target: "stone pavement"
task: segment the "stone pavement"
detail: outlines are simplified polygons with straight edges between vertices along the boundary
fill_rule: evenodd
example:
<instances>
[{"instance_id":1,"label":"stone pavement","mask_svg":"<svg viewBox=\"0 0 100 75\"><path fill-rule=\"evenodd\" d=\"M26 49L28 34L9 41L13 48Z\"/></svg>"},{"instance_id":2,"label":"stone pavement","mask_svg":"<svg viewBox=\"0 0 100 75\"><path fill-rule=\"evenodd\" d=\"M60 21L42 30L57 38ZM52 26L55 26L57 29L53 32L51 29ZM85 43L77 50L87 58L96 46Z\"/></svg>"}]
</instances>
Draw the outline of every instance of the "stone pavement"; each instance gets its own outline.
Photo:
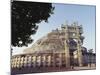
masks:
<instances>
[{"instance_id":1,"label":"stone pavement","mask_svg":"<svg viewBox=\"0 0 100 75\"><path fill-rule=\"evenodd\" d=\"M85 66L87 67L74 67L73 71L74 70L95 70L97 68L95 67L91 67Z\"/></svg>"},{"instance_id":2,"label":"stone pavement","mask_svg":"<svg viewBox=\"0 0 100 75\"><path fill-rule=\"evenodd\" d=\"M69 68L71 69L63 67L55 67L54 68L52 67L47 68L49 67L43 67L45 68L38 67L40 68L28 68L16 69L12 69L11 73L12 71L12 74L10 75L21 74L34 73L38 73L51 72L57 72L70 71L74 71L87 70L95 70L97 68L95 67L74 67L73 69Z\"/></svg>"}]
</instances>

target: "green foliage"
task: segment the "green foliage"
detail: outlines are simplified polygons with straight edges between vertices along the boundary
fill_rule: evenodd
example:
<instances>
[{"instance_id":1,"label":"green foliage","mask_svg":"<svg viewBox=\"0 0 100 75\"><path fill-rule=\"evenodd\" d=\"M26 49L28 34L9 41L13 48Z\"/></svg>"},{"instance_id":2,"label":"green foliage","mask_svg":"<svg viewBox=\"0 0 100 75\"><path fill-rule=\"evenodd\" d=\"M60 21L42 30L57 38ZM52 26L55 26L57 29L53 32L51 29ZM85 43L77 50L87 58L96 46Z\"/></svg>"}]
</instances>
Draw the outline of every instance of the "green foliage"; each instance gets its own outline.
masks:
<instances>
[{"instance_id":1,"label":"green foliage","mask_svg":"<svg viewBox=\"0 0 100 75\"><path fill-rule=\"evenodd\" d=\"M32 43L33 39L32 40L31 35L35 34L38 28L38 26L36 24L41 22L42 21L48 22L48 19L53 12L54 8L51 3L47 3L31 2L17 1L13 1L11 4L11 45L14 46L22 47L23 46L28 46L28 44Z\"/></svg>"},{"instance_id":2,"label":"green foliage","mask_svg":"<svg viewBox=\"0 0 100 75\"><path fill-rule=\"evenodd\" d=\"M93 53L93 49L89 49L88 51L89 53Z\"/></svg>"}]
</instances>

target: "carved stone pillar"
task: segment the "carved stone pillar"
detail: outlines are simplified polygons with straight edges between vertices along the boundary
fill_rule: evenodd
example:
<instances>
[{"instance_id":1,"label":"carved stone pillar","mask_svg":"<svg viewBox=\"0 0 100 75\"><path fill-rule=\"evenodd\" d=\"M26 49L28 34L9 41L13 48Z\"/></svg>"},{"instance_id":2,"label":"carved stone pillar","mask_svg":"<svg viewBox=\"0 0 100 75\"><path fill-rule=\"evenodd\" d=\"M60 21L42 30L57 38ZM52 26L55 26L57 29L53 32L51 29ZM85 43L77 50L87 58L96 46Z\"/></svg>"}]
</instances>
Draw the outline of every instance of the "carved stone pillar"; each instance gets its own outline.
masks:
<instances>
[{"instance_id":1,"label":"carved stone pillar","mask_svg":"<svg viewBox=\"0 0 100 75\"><path fill-rule=\"evenodd\" d=\"M63 66L62 65L62 53L59 53L59 60L60 58L59 63L59 67Z\"/></svg>"},{"instance_id":2,"label":"carved stone pillar","mask_svg":"<svg viewBox=\"0 0 100 75\"><path fill-rule=\"evenodd\" d=\"M67 24L65 27L65 42L64 40L65 46L65 58L66 64L66 68L70 68L70 57L69 48L68 39L69 41L68 36L69 36Z\"/></svg>"},{"instance_id":3,"label":"carved stone pillar","mask_svg":"<svg viewBox=\"0 0 100 75\"><path fill-rule=\"evenodd\" d=\"M51 55L49 55L47 59L48 59L47 63L48 61L48 66L52 65L51 64Z\"/></svg>"},{"instance_id":4,"label":"carved stone pillar","mask_svg":"<svg viewBox=\"0 0 100 75\"><path fill-rule=\"evenodd\" d=\"M81 45L82 41L81 43L80 36L79 29L80 28L76 27L77 33L77 46L78 56L78 60L79 66L82 66L82 56Z\"/></svg>"},{"instance_id":5,"label":"carved stone pillar","mask_svg":"<svg viewBox=\"0 0 100 75\"><path fill-rule=\"evenodd\" d=\"M36 67L36 56L32 56L32 61L33 67Z\"/></svg>"},{"instance_id":6,"label":"carved stone pillar","mask_svg":"<svg viewBox=\"0 0 100 75\"><path fill-rule=\"evenodd\" d=\"M46 65L46 57L47 56L43 55L43 67L47 66Z\"/></svg>"}]
</instances>

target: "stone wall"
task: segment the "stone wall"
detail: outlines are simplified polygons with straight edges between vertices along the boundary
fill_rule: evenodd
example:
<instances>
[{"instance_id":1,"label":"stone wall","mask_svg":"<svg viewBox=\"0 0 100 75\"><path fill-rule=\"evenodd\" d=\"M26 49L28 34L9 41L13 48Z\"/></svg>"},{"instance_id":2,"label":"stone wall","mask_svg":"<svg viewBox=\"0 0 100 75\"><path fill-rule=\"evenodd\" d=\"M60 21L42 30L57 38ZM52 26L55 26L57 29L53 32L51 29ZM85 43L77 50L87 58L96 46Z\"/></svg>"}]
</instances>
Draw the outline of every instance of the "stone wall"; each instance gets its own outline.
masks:
<instances>
[{"instance_id":1,"label":"stone wall","mask_svg":"<svg viewBox=\"0 0 100 75\"><path fill-rule=\"evenodd\" d=\"M53 66L51 67L59 66L57 67L64 66L66 64L65 59L65 54L63 53L57 53L53 54L49 53L42 53L40 54L33 54L19 55L13 56L11 60L11 68L16 68L29 67L46 67Z\"/></svg>"}]
</instances>

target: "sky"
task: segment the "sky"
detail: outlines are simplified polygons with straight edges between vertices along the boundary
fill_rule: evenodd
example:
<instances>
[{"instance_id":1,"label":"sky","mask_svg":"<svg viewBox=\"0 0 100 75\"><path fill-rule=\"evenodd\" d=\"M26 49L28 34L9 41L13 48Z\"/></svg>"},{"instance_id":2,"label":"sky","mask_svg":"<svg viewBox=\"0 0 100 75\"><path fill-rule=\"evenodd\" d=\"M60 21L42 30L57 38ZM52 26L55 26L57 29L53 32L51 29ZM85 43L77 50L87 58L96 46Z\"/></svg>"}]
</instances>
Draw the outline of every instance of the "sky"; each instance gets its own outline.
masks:
<instances>
[{"instance_id":1,"label":"sky","mask_svg":"<svg viewBox=\"0 0 100 75\"><path fill-rule=\"evenodd\" d=\"M95 26L96 28L95 17L96 16L95 13L96 13L95 10L95 6L85 5L81 5L65 4L55 4L54 2L53 6L55 7L54 11L54 15L53 13L49 19L48 18L48 23L45 23L44 21L38 24L39 26L39 27L36 34L34 35L32 35L32 37L34 40L34 42L27 47L19 47L19 48L17 47L13 48L13 55L18 54L23 52L23 50L27 48L32 46L36 41L37 40L42 37L46 35L48 33L52 31L53 29L60 28L61 24L65 24L67 20L68 24L71 24L76 21L80 24L78 25L82 25L83 27L83 32L84 30L83 36L85 37L83 46L87 48L88 49L93 49L95 53Z\"/></svg>"}]
</instances>

